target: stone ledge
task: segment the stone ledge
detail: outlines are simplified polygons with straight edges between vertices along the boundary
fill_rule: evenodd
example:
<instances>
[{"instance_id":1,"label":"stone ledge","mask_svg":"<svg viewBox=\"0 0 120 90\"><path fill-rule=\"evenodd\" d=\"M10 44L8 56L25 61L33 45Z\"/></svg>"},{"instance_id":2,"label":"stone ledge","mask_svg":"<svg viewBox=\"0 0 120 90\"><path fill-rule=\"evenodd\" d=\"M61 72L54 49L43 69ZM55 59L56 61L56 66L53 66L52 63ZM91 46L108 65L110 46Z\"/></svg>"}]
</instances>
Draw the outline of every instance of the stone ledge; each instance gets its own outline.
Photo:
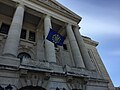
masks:
<instances>
[{"instance_id":1,"label":"stone ledge","mask_svg":"<svg viewBox=\"0 0 120 90\"><path fill-rule=\"evenodd\" d=\"M51 62L50 67L51 67L53 72L55 73L64 74L66 72L63 71L63 67L56 64L52 64Z\"/></svg>"},{"instance_id":2,"label":"stone ledge","mask_svg":"<svg viewBox=\"0 0 120 90\"><path fill-rule=\"evenodd\" d=\"M47 72L51 73L52 72L51 69L45 68L40 68L28 66L22 65L21 64L19 68L21 69L34 71L43 72Z\"/></svg>"},{"instance_id":3,"label":"stone ledge","mask_svg":"<svg viewBox=\"0 0 120 90\"><path fill-rule=\"evenodd\" d=\"M22 66L33 67L33 68L37 68L40 69L38 68L43 69L51 69L48 62L43 62L31 60L30 58L23 58L22 62L21 63Z\"/></svg>"},{"instance_id":4,"label":"stone ledge","mask_svg":"<svg viewBox=\"0 0 120 90\"><path fill-rule=\"evenodd\" d=\"M64 70L67 74L67 75L79 77L83 77L92 78L99 79L103 79L98 73L94 71L90 71L86 69L80 68L72 68L66 65L64 68Z\"/></svg>"},{"instance_id":5,"label":"stone ledge","mask_svg":"<svg viewBox=\"0 0 120 90\"><path fill-rule=\"evenodd\" d=\"M17 58L8 57L4 56L0 56L0 65L10 66L15 67L19 67L20 63L20 60Z\"/></svg>"}]
</instances>

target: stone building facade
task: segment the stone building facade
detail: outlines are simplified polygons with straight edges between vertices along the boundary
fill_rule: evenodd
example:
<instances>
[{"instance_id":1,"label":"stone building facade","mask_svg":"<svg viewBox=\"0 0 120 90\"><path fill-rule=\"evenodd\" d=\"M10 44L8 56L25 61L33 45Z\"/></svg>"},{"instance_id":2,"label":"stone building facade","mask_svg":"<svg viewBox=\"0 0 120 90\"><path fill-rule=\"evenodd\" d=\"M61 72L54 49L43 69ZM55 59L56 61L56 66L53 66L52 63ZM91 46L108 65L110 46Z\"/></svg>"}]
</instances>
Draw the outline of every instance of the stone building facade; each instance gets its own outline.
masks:
<instances>
[{"instance_id":1,"label":"stone building facade","mask_svg":"<svg viewBox=\"0 0 120 90\"><path fill-rule=\"evenodd\" d=\"M79 24L82 18L59 3L54 0L0 0L0 90L57 90L114 90L112 82L97 51L96 47L98 44L98 42L94 41L87 37L80 35L78 23ZM51 27L57 32L64 36L65 40L63 46L58 46L47 40L46 38Z\"/></svg>"}]
</instances>

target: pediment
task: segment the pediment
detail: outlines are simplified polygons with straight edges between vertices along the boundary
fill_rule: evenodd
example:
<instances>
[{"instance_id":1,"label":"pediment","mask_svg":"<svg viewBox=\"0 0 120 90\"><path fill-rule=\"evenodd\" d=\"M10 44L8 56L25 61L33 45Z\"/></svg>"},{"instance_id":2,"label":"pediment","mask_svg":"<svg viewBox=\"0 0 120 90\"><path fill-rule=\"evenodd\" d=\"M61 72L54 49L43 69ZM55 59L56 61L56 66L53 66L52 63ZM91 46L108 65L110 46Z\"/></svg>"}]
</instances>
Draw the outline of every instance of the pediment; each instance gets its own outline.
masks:
<instances>
[{"instance_id":1,"label":"pediment","mask_svg":"<svg viewBox=\"0 0 120 90\"><path fill-rule=\"evenodd\" d=\"M52 11L62 15L68 18L70 18L76 21L77 22L79 22L81 19L81 17L76 14L61 4L55 0L30 0L30 1L35 3L48 9Z\"/></svg>"}]
</instances>

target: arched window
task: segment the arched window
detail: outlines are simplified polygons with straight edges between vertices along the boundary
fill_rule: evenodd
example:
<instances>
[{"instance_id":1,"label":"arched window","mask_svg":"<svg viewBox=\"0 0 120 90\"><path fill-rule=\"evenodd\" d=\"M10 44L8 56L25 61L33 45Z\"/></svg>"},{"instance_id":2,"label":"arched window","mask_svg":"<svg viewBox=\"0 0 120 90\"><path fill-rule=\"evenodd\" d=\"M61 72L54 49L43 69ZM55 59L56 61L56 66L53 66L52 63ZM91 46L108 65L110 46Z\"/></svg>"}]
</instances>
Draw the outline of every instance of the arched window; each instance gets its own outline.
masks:
<instances>
[{"instance_id":1,"label":"arched window","mask_svg":"<svg viewBox=\"0 0 120 90\"><path fill-rule=\"evenodd\" d=\"M21 61L23 58L31 58L31 57L28 53L24 52L22 52L18 54L17 58L20 58Z\"/></svg>"}]
</instances>

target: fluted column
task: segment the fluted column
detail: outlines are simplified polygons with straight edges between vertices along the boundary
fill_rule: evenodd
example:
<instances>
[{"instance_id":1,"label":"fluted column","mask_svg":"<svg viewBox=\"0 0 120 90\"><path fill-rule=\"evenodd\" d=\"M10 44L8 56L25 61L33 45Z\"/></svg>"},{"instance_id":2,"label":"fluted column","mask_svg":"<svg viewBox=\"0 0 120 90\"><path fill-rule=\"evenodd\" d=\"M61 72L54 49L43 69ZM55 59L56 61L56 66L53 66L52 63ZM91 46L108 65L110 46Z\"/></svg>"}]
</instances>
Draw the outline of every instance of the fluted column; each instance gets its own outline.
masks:
<instances>
[{"instance_id":1,"label":"fluted column","mask_svg":"<svg viewBox=\"0 0 120 90\"><path fill-rule=\"evenodd\" d=\"M17 53L19 44L21 31L23 22L24 12L24 6L22 5L18 5L18 6L15 12L11 25L9 30L8 37L7 37L4 49L3 54L4 55L15 57L17 56Z\"/></svg>"},{"instance_id":2,"label":"fluted column","mask_svg":"<svg viewBox=\"0 0 120 90\"><path fill-rule=\"evenodd\" d=\"M80 53L79 48L76 41L72 28L72 27L69 23L67 26L67 33L70 44L73 56L76 66L77 67L85 68L82 58L81 54Z\"/></svg>"},{"instance_id":3,"label":"fluted column","mask_svg":"<svg viewBox=\"0 0 120 90\"><path fill-rule=\"evenodd\" d=\"M78 44L79 48L81 52L81 54L83 58L86 68L90 70L95 70L95 67L91 61L91 60L86 47L85 46L83 39L79 31L79 27L76 27L74 31Z\"/></svg>"},{"instance_id":4,"label":"fluted column","mask_svg":"<svg viewBox=\"0 0 120 90\"><path fill-rule=\"evenodd\" d=\"M45 38L45 56L47 61L49 62L56 63L56 59L55 52L54 44L51 42L47 40L46 39L47 36L49 32L50 28L52 28L51 23L51 21L50 16L47 15L44 20L44 24Z\"/></svg>"}]
</instances>

